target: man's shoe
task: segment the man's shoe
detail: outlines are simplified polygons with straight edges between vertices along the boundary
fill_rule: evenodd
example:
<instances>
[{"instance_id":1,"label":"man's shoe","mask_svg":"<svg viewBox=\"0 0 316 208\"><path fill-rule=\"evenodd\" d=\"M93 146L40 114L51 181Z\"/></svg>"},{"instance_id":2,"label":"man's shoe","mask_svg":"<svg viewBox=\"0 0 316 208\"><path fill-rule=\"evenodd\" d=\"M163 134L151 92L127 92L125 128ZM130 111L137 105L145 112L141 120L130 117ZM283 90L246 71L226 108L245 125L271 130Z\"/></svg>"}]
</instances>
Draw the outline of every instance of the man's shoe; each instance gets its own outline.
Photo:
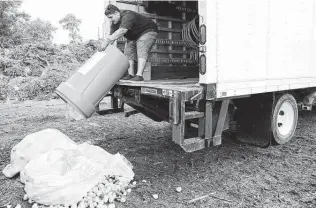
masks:
<instances>
[{"instance_id":1,"label":"man's shoe","mask_svg":"<svg viewBox=\"0 0 316 208\"><path fill-rule=\"evenodd\" d=\"M131 81L144 81L143 77L138 75L137 75L133 78L129 80Z\"/></svg>"},{"instance_id":2,"label":"man's shoe","mask_svg":"<svg viewBox=\"0 0 316 208\"><path fill-rule=\"evenodd\" d=\"M121 79L122 80L130 80L135 77L129 74L128 75Z\"/></svg>"}]
</instances>

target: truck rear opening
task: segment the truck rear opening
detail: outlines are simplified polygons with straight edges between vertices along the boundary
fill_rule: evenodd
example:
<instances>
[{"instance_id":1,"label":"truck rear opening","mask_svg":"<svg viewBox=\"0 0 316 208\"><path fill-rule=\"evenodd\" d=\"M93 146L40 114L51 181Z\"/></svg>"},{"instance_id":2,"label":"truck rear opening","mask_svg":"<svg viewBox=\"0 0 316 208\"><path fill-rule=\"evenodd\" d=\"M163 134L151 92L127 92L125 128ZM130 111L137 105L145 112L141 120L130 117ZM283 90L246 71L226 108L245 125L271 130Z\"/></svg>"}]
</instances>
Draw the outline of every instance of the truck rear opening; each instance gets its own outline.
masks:
<instances>
[{"instance_id":1,"label":"truck rear opening","mask_svg":"<svg viewBox=\"0 0 316 208\"><path fill-rule=\"evenodd\" d=\"M159 30L158 38L151 51L149 60L146 65L143 77L145 81L138 82L120 81L114 86L110 93L112 104L112 109L108 110L99 110L98 113L102 115L111 112L124 112L124 103L130 106L136 110L125 114L128 115L139 112L145 115L155 121L166 121L173 125L173 141L178 144L187 152L192 152L204 148L206 143L202 138L205 134L205 110L201 110L201 106L206 104L202 101L205 97L205 86L199 85L199 52L200 28L206 29L200 26L200 18L205 18L205 12L198 12L202 2L194 1L115 1L108 2L115 5L121 9L125 9L135 11L150 18L157 23ZM123 53L126 40L122 38L117 41L117 46ZM227 120L222 128L228 128ZM219 114L220 106L217 106L217 114ZM206 125L211 124L207 120ZM105 25L109 26L107 20ZM207 145L211 145L208 140ZM225 104L228 109L228 103Z\"/></svg>"},{"instance_id":2,"label":"truck rear opening","mask_svg":"<svg viewBox=\"0 0 316 208\"><path fill-rule=\"evenodd\" d=\"M159 31L157 40L151 50L148 61L145 68L143 76L146 81L151 80L177 79L194 78L198 78L199 76L198 54L199 40L199 22L198 1L158 1L116 1L116 6L122 10L132 10L152 19L158 26ZM126 40L124 38L120 38L117 42L117 46L122 52L124 49ZM137 69L137 62L134 68Z\"/></svg>"}]
</instances>

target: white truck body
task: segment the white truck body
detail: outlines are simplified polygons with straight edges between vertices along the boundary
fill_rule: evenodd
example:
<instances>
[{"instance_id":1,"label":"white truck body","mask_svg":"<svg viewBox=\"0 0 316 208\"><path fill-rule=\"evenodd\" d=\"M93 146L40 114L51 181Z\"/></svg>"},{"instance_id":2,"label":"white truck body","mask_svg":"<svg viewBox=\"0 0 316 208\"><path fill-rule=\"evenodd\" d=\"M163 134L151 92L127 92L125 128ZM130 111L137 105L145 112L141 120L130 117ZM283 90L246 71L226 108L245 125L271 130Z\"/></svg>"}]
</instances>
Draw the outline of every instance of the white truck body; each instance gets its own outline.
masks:
<instances>
[{"instance_id":1,"label":"white truck body","mask_svg":"<svg viewBox=\"0 0 316 208\"><path fill-rule=\"evenodd\" d=\"M199 12L207 29L206 56L207 54L207 69L205 74L200 76L200 83L205 84L216 84L216 98L232 97L262 93L314 87L316 86L316 49L315 0L262 0L258 1L250 0L211 0L199 2Z\"/></svg>"}]
</instances>

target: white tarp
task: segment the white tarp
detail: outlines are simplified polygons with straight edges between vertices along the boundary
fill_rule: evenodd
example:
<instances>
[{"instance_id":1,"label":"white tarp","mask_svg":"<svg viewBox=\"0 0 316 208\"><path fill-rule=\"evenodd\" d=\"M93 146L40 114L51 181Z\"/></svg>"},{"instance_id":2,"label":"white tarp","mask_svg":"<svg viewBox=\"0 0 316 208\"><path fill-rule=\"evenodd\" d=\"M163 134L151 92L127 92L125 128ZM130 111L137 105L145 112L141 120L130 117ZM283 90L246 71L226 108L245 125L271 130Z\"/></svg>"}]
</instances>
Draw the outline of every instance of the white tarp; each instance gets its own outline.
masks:
<instances>
[{"instance_id":1,"label":"white tarp","mask_svg":"<svg viewBox=\"0 0 316 208\"><path fill-rule=\"evenodd\" d=\"M78 145L58 130L48 129L30 135L26 137L18 144L13 148L16 150L11 152L11 163L5 168L3 172L7 177L11 177L20 171L21 180L25 185L25 191L29 198L38 203L46 205L63 204L71 204L79 202L87 193L92 188L100 182L104 176L108 175L120 177L122 181L129 182L133 179L134 173L132 170L132 166L125 157L119 154L113 155L99 147L85 143ZM21 160L21 156L28 159Z\"/></svg>"}]
</instances>

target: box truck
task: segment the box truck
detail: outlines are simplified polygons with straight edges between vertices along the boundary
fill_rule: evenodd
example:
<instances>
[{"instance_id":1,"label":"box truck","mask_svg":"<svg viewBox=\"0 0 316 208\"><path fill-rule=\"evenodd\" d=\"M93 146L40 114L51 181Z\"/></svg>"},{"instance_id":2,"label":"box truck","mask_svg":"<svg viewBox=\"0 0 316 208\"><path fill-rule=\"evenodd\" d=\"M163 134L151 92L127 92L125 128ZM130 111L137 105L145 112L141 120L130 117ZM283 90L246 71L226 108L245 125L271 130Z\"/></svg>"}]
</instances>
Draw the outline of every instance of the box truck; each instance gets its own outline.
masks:
<instances>
[{"instance_id":1,"label":"box truck","mask_svg":"<svg viewBox=\"0 0 316 208\"><path fill-rule=\"evenodd\" d=\"M154 20L159 28L159 36L151 52L151 56L146 67L145 76L146 80L142 82L124 82L120 81L113 86L110 93L112 110L97 110L100 115L111 112L123 112L125 103L136 110L125 114L128 115L139 112L158 122L167 120L172 126L172 140L187 152L193 152L214 145L221 145L223 131L230 129L238 140L263 147L272 144L285 144L293 137L297 124L299 109L311 110L316 94L316 30L315 0L238 0L164 1L123 1L117 0L108 2L117 6L121 9L129 9L140 13ZM121 38L117 42L117 47L123 51L125 39ZM198 41L198 45L192 45L194 39ZM190 32L185 31L190 26Z\"/></svg>"}]
</instances>

